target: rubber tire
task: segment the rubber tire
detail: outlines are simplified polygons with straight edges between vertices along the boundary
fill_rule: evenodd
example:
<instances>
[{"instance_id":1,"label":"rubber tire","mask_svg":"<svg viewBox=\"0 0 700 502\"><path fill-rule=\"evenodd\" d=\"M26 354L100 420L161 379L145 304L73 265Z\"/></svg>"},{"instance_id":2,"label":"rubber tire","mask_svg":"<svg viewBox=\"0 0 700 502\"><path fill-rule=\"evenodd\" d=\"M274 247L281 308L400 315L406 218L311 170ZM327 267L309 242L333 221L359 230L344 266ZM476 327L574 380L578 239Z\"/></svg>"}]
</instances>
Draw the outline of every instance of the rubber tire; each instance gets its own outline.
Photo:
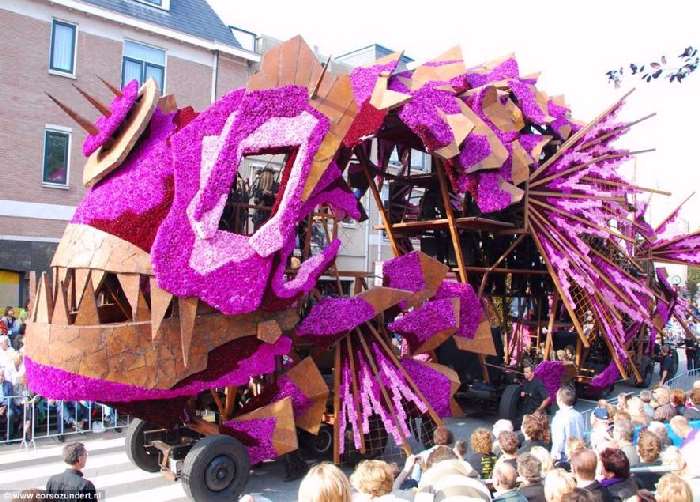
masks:
<instances>
[{"instance_id":1,"label":"rubber tire","mask_svg":"<svg viewBox=\"0 0 700 502\"><path fill-rule=\"evenodd\" d=\"M518 412L521 386L517 384L513 384L507 386L504 390L499 401L498 414L499 418L511 420L512 421L517 420L518 416Z\"/></svg>"},{"instance_id":2,"label":"rubber tire","mask_svg":"<svg viewBox=\"0 0 700 502\"><path fill-rule=\"evenodd\" d=\"M311 458L315 460L327 460L332 457L333 449L333 432L332 428L326 424L321 424L318 434L314 435L306 431L300 430L298 435L300 444L305 453ZM320 447L325 441L323 440L328 440L326 449Z\"/></svg>"},{"instance_id":3,"label":"rubber tire","mask_svg":"<svg viewBox=\"0 0 700 502\"><path fill-rule=\"evenodd\" d=\"M639 383L634 382L634 385L639 388L647 388L651 385L653 378L655 365L653 360L648 357L642 357L639 370L643 378L643 382ZM631 380L634 380L633 376Z\"/></svg>"},{"instance_id":4,"label":"rubber tire","mask_svg":"<svg viewBox=\"0 0 700 502\"><path fill-rule=\"evenodd\" d=\"M162 469L159 463L159 453L151 453L145 449L143 434L145 430L151 428L151 425L141 419L135 418L131 420L126 432L125 443L126 452L127 456L132 463L140 469L147 472L158 472Z\"/></svg>"},{"instance_id":5,"label":"rubber tire","mask_svg":"<svg viewBox=\"0 0 700 502\"><path fill-rule=\"evenodd\" d=\"M202 438L196 442L185 458L182 470L182 482L186 495L197 502L229 502L238 499L243 492L249 478L250 464L247 449L236 439L230 436L222 435L215 435ZM205 472L210 462L215 458L224 454L233 460L236 470L236 476L226 488L220 491L213 491L206 486L205 479Z\"/></svg>"}]
</instances>

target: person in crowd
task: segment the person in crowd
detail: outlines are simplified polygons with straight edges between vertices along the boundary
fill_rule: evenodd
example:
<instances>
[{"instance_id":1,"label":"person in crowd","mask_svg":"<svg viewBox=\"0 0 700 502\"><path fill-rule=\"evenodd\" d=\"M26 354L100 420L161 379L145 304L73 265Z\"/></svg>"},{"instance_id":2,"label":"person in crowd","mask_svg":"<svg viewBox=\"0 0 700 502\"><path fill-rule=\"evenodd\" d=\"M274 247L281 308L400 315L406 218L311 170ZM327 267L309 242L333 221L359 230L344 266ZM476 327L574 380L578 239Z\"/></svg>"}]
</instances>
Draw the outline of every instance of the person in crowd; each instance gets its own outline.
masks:
<instances>
[{"instance_id":1,"label":"person in crowd","mask_svg":"<svg viewBox=\"0 0 700 502\"><path fill-rule=\"evenodd\" d=\"M351 488L347 477L338 467L331 463L325 462L312 467L301 482L298 492L298 502L351 502Z\"/></svg>"},{"instance_id":2,"label":"person in crowd","mask_svg":"<svg viewBox=\"0 0 700 502\"><path fill-rule=\"evenodd\" d=\"M676 415L683 415L685 411L685 406L687 397L686 394L683 390L678 388L673 388L675 389L671 389L670 396L670 400L671 404L675 409Z\"/></svg>"},{"instance_id":3,"label":"person in crowd","mask_svg":"<svg viewBox=\"0 0 700 502\"><path fill-rule=\"evenodd\" d=\"M695 335L691 333L690 334L686 333L686 336L684 340L687 368L688 371L695 369L697 342Z\"/></svg>"},{"instance_id":4,"label":"person in crowd","mask_svg":"<svg viewBox=\"0 0 700 502\"><path fill-rule=\"evenodd\" d=\"M624 452L628 459L631 467L635 467L640 463L640 459L636 449L632 442L634 429L632 421L625 419L617 419L614 421L613 434L613 438L617 443L619 448Z\"/></svg>"},{"instance_id":5,"label":"person in crowd","mask_svg":"<svg viewBox=\"0 0 700 502\"><path fill-rule=\"evenodd\" d=\"M606 492L605 500L612 502L621 502L635 495L638 489L636 482L631 477L628 459L622 450L610 448L607 448L600 453L600 457L602 478L601 485L605 488Z\"/></svg>"},{"instance_id":6,"label":"person in crowd","mask_svg":"<svg viewBox=\"0 0 700 502\"><path fill-rule=\"evenodd\" d=\"M591 414L591 429L589 441L591 446L594 450L598 450L599 446L612 440L611 429L611 415L604 400L602 404L599 400L598 405Z\"/></svg>"},{"instance_id":7,"label":"person in crowd","mask_svg":"<svg viewBox=\"0 0 700 502\"><path fill-rule=\"evenodd\" d=\"M498 440L499 436L501 432L513 432L514 430L512 421L505 419L498 419L492 427L492 435L495 439L492 446L492 450L496 456L500 456L502 452L501 452Z\"/></svg>"},{"instance_id":8,"label":"person in crowd","mask_svg":"<svg viewBox=\"0 0 700 502\"><path fill-rule=\"evenodd\" d=\"M693 494L688 483L679 476L675 474L670 473L662 476L658 483L655 496L657 502L693 502Z\"/></svg>"},{"instance_id":9,"label":"person in crowd","mask_svg":"<svg viewBox=\"0 0 700 502\"><path fill-rule=\"evenodd\" d=\"M551 454L554 462L565 460L565 448L567 439L570 437L584 438L585 426L583 416L578 411L573 408L576 396L574 388L567 386L563 386L557 392L557 404L559 408L552 421L551 431L552 437L552 445Z\"/></svg>"},{"instance_id":10,"label":"person in crowd","mask_svg":"<svg viewBox=\"0 0 700 502\"><path fill-rule=\"evenodd\" d=\"M654 421L666 422L676 415L676 410L671 403L671 397L670 390L666 387L657 387L653 392L653 398L656 404L654 415Z\"/></svg>"},{"instance_id":11,"label":"person in crowd","mask_svg":"<svg viewBox=\"0 0 700 502\"><path fill-rule=\"evenodd\" d=\"M526 453L530 451L533 446L540 446L546 448L551 448L551 440L548 417L543 414L532 414L523 416L521 431L525 439L519 449L519 453Z\"/></svg>"},{"instance_id":12,"label":"person in crowd","mask_svg":"<svg viewBox=\"0 0 700 502\"><path fill-rule=\"evenodd\" d=\"M595 452L590 449L584 449L573 453L571 460L571 468L578 487L586 490L590 492L596 502L603 502L605 494L603 487L595 478L598 461Z\"/></svg>"},{"instance_id":13,"label":"person in crowd","mask_svg":"<svg viewBox=\"0 0 700 502\"><path fill-rule=\"evenodd\" d=\"M629 411L633 427L635 426L646 427L650 420L650 418L645 411L644 404L642 400L639 396L635 396L630 398L628 402L628 411Z\"/></svg>"},{"instance_id":14,"label":"person in crowd","mask_svg":"<svg viewBox=\"0 0 700 502\"><path fill-rule=\"evenodd\" d=\"M5 378L5 370L0 366L0 439L12 438L15 430L15 424L21 415L15 400L15 394L13 386L11 382Z\"/></svg>"},{"instance_id":15,"label":"person in crowd","mask_svg":"<svg viewBox=\"0 0 700 502\"><path fill-rule=\"evenodd\" d=\"M542 476L546 476L547 473L554 468L554 464L551 456L548 450L542 447L538 446L531 447L530 453L534 456L540 461L541 467Z\"/></svg>"},{"instance_id":16,"label":"person in crowd","mask_svg":"<svg viewBox=\"0 0 700 502\"><path fill-rule=\"evenodd\" d=\"M689 420L700 420L700 388L694 389L689 392L689 397L685 407L684 416Z\"/></svg>"},{"instance_id":17,"label":"person in crowd","mask_svg":"<svg viewBox=\"0 0 700 502\"><path fill-rule=\"evenodd\" d=\"M541 463L535 456L529 453L523 453L517 456L517 470L522 482L520 488L521 494L530 502L545 502L544 488L541 469Z\"/></svg>"},{"instance_id":18,"label":"person in crowd","mask_svg":"<svg viewBox=\"0 0 700 502\"><path fill-rule=\"evenodd\" d=\"M0 335L0 367L6 367L15 364L16 356L16 352L10 345L10 341L7 335Z\"/></svg>"},{"instance_id":19,"label":"person in crowd","mask_svg":"<svg viewBox=\"0 0 700 502\"><path fill-rule=\"evenodd\" d=\"M656 469L648 469L651 467L656 467L662 464L660 456L661 450L661 444L659 438L651 432L647 431L641 431L637 447L641 463L637 466L644 469L635 470L634 477L637 484L640 488L653 491L662 473Z\"/></svg>"},{"instance_id":20,"label":"person in crowd","mask_svg":"<svg viewBox=\"0 0 700 502\"><path fill-rule=\"evenodd\" d=\"M676 445L682 450L689 448L691 444L696 445L698 444L696 438L698 438L698 428L693 428L686 417L678 415L672 418L670 422L670 427L673 432L680 440L680 444Z\"/></svg>"},{"instance_id":21,"label":"person in crowd","mask_svg":"<svg viewBox=\"0 0 700 502\"><path fill-rule=\"evenodd\" d=\"M618 411L623 411L628 412L628 402L632 394L624 392L621 392L618 396L616 407Z\"/></svg>"},{"instance_id":22,"label":"person in crowd","mask_svg":"<svg viewBox=\"0 0 700 502\"><path fill-rule=\"evenodd\" d=\"M399 500L393 492L395 488L394 470L387 462L380 460L363 460L356 467L353 473L350 477L350 484L358 493L352 497L353 502L385 501L387 502ZM396 490L403 480L397 477L397 481Z\"/></svg>"},{"instance_id":23,"label":"person in crowd","mask_svg":"<svg viewBox=\"0 0 700 502\"><path fill-rule=\"evenodd\" d=\"M52 476L48 481L46 487L46 494L59 495L78 496L83 500L97 500L97 494L94 484L88 480L84 478L82 470L86 467L88 453L83 443L77 442L66 444L63 449L63 461L70 466L63 473Z\"/></svg>"},{"instance_id":24,"label":"person in crowd","mask_svg":"<svg viewBox=\"0 0 700 502\"><path fill-rule=\"evenodd\" d=\"M466 457L466 461L471 465L473 469L479 473L481 479L490 479L492 475L493 467L496 461L496 457L492 451L492 442L490 430L483 428L478 428L471 434L470 441L472 452Z\"/></svg>"},{"instance_id":25,"label":"person in crowd","mask_svg":"<svg viewBox=\"0 0 700 502\"><path fill-rule=\"evenodd\" d=\"M498 462L494 468L493 475L493 484L496 491L493 500L495 502L527 502L527 498L519 491L517 484L517 478L518 474L513 465L507 462Z\"/></svg>"},{"instance_id":26,"label":"person in crowd","mask_svg":"<svg viewBox=\"0 0 700 502\"><path fill-rule=\"evenodd\" d=\"M565 459L554 463L556 467L562 468L568 471L571 471L570 460L574 452L587 448L584 440L580 438L574 437L569 437L567 440L565 450Z\"/></svg>"},{"instance_id":27,"label":"person in crowd","mask_svg":"<svg viewBox=\"0 0 700 502\"><path fill-rule=\"evenodd\" d=\"M425 465L425 471L418 486L414 500L418 501L427 500L451 500L453 497L458 500L490 501L490 495L488 489L477 478L474 471L469 464L457 458L453 450L446 446L440 446L431 453Z\"/></svg>"},{"instance_id":28,"label":"person in crowd","mask_svg":"<svg viewBox=\"0 0 700 502\"><path fill-rule=\"evenodd\" d=\"M652 404L652 400L653 396L651 391L647 389L641 391L639 397L643 404L643 410L649 421L653 420L654 414L654 407Z\"/></svg>"},{"instance_id":29,"label":"person in crowd","mask_svg":"<svg viewBox=\"0 0 700 502\"><path fill-rule=\"evenodd\" d=\"M669 437L667 428L663 423L656 421L651 421L647 429L647 430L655 434L659 439L661 443L661 448L662 452L667 447L672 445L672 441Z\"/></svg>"},{"instance_id":30,"label":"person in crowd","mask_svg":"<svg viewBox=\"0 0 700 502\"><path fill-rule=\"evenodd\" d=\"M645 430L640 432L639 440L637 445L637 449L640 461L639 466L643 467L645 466L660 465L660 455L662 450L661 441L656 434L648 430Z\"/></svg>"},{"instance_id":31,"label":"person in crowd","mask_svg":"<svg viewBox=\"0 0 700 502\"><path fill-rule=\"evenodd\" d=\"M456 440L455 444L453 449L458 458L464 461L468 452L468 449L466 441L462 440Z\"/></svg>"},{"instance_id":32,"label":"person in crowd","mask_svg":"<svg viewBox=\"0 0 700 502\"><path fill-rule=\"evenodd\" d=\"M14 308L10 306L7 306L4 311L4 315L0 319L5 325L7 328L8 333L7 334L11 342L19 334L21 325L20 321L16 318Z\"/></svg>"},{"instance_id":33,"label":"person in crowd","mask_svg":"<svg viewBox=\"0 0 700 502\"><path fill-rule=\"evenodd\" d=\"M505 462L510 464L517 470L518 438L517 434L511 431L503 431L498 437L498 443L502 453L498 459L498 462Z\"/></svg>"},{"instance_id":34,"label":"person in crowd","mask_svg":"<svg viewBox=\"0 0 700 502\"><path fill-rule=\"evenodd\" d=\"M453 433L446 427L442 426L438 426L433 432L433 446L419 453L419 460L415 464L412 472L410 478L414 480L416 484L420 481L421 473L421 465L425 465L428 457L435 449L441 446L445 446L450 447L455 442Z\"/></svg>"},{"instance_id":35,"label":"person in crowd","mask_svg":"<svg viewBox=\"0 0 700 502\"><path fill-rule=\"evenodd\" d=\"M525 382L521 388L519 406L519 417L529 414L538 413L546 413L547 408L551 402L551 400L542 380L536 377L534 373L534 368L530 362L525 362L523 369L523 373L525 378Z\"/></svg>"},{"instance_id":36,"label":"person in crowd","mask_svg":"<svg viewBox=\"0 0 700 502\"><path fill-rule=\"evenodd\" d=\"M546 500L548 502L564 502L568 501L570 494L576 489L576 482L572 474L560 468L556 468L547 473L544 483L544 488Z\"/></svg>"},{"instance_id":37,"label":"person in crowd","mask_svg":"<svg viewBox=\"0 0 700 502\"><path fill-rule=\"evenodd\" d=\"M673 360L670 346L666 344L663 344L660 350L660 356L661 358L659 374L659 386L667 385L666 384L671 377L672 379Z\"/></svg>"},{"instance_id":38,"label":"person in crowd","mask_svg":"<svg viewBox=\"0 0 700 502\"><path fill-rule=\"evenodd\" d=\"M684 479L690 486L697 499L700 499L700 472L692 473L693 470L689 464L687 458L693 460L693 457L698 455L688 452L685 456L677 447L671 446L666 449L662 454L662 465L668 468L670 472L678 475ZM694 460L697 472L697 467L700 463Z\"/></svg>"}]
</instances>

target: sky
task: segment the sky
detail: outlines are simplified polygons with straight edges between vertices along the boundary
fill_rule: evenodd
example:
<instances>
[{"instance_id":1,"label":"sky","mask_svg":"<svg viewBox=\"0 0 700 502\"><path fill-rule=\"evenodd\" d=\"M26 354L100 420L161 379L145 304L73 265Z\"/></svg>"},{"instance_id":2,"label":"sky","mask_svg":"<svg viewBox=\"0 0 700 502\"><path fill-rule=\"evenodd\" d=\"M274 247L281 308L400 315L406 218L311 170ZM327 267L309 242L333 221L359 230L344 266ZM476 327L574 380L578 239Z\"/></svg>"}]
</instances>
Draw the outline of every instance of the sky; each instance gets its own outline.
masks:
<instances>
[{"instance_id":1,"label":"sky","mask_svg":"<svg viewBox=\"0 0 700 502\"><path fill-rule=\"evenodd\" d=\"M639 185L671 191L671 197L654 194L648 215L653 224L660 221L694 190L700 191L700 125L700 68L681 84L657 81L649 84L630 76L618 90L607 81L605 71L632 63L649 63L665 55L671 61L689 45L700 48L700 2L671 0L660 1L592 0L581 2L543 0L527 2L511 0L478 3L434 0L422 2L405 1L355 0L350 2L297 0L291 2L208 0L226 23L283 40L301 34L309 45L318 47L322 53L338 55L375 43L398 50L420 62L434 57L456 45L461 46L466 63L472 66L511 53L516 54L523 74L542 71L538 87L551 95L564 94L575 119L589 121L633 86L636 90L629 99L621 118L632 120L654 112L658 115L633 128L623 144L632 150L656 148L655 152L643 154L624 169ZM699 193L684 206L679 227L685 231L700 228L700 197Z\"/></svg>"}]
</instances>

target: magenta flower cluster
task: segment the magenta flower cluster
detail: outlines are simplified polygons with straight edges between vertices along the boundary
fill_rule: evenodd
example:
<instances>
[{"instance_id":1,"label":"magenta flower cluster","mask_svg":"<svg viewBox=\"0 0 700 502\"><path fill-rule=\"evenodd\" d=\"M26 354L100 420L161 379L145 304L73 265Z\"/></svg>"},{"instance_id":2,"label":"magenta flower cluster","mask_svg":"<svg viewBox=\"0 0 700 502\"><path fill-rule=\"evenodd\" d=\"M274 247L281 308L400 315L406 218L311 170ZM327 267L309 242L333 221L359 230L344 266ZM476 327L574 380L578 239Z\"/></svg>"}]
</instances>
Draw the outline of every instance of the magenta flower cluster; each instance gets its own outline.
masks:
<instances>
[{"instance_id":1,"label":"magenta flower cluster","mask_svg":"<svg viewBox=\"0 0 700 502\"><path fill-rule=\"evenodd\" d=\"M104 145L112 138L114 134L123 123L129 112L137 101L139 89L138 81L132 80L124 86L120 95L116 96L109 106L110 111L110 115L98 117L96 124L98 131L95 135L90 134L86 136L82 148L83 154L87 157Z\"/></svg>"}]
</instances>

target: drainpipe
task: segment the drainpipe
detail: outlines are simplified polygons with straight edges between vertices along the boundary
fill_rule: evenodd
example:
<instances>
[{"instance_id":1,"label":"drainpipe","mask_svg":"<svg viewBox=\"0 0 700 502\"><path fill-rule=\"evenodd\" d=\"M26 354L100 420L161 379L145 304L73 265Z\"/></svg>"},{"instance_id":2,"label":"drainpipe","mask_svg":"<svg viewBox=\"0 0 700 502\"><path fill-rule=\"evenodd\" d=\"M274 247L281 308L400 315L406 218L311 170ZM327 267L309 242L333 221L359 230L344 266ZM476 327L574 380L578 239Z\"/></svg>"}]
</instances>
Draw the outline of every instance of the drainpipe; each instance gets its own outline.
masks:
<instances>
[{"instance_id":1,"label":"drainpipe","mask_svg":"<svg viewBox=\"0 0 700 502\"><path fill-rule=\"evenodd\" d=\"M216 94L218 81L219 65L219 50L213 50L213 60L212 79L211 88L210 103L214 103L216 100Z\"/></svg>"}]
</instances>

